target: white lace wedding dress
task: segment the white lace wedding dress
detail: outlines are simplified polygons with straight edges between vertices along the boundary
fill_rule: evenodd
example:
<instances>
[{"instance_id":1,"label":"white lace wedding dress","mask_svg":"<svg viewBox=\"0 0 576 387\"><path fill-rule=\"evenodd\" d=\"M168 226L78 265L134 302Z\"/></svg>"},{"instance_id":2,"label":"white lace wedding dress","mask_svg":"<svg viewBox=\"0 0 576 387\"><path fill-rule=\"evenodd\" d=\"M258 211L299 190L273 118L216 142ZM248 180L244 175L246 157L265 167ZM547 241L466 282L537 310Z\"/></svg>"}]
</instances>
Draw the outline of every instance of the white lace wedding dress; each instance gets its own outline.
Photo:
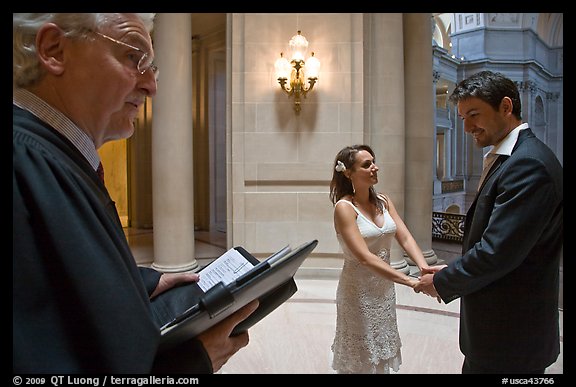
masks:
<instances>
[{"instance_id":1,"label":"white lace wedding dress","mask_svg":"<svg viewBox=\"0 0 576 387\"><path fill-rule=\"evenodd\" d=\"M337 308L336 331L332 346L333 358L332 368L339 373L389 373L390 369L398 371L401 361L401 342L397 326L395 286L393 282L378 275L362 265L353 257L341 236L337 236L345 258L337 290L336 300ZM384 224L380 228L367 218L349 201L342 200L353 206L357 213L357 222L359 229L367 244L370 251L388 263L390 262L390 247L396 231L396 225L386 209L384 211Z\"/></svg>"}]
</instances>

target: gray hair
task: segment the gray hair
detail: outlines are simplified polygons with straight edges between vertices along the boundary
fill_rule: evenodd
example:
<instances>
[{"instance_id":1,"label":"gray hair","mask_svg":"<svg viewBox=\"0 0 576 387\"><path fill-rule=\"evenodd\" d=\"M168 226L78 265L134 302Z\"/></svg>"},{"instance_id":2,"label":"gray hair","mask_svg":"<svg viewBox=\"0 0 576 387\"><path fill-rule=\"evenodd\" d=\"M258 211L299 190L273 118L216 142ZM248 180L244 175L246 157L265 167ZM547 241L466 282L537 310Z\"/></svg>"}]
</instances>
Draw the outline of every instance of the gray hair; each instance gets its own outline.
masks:
<instances>
[{"instance_id":1,"label":"gray hair","mask_svg":"<svg viewBox=\"0 0 576 387\"><path fill-rule=\"evenodd\" d=\"M103 27L118 20L120 14L102 13L13 13L13 87L19 88L34 85L43 77L44 73L37 56L35 41L38 30L46 23L54 23L62 29L68 37L84 37L89 30L99 30ZM148 32L152 31L155 13L138 13L137 15L142 21Z\"/></svg>"}]
</instances>

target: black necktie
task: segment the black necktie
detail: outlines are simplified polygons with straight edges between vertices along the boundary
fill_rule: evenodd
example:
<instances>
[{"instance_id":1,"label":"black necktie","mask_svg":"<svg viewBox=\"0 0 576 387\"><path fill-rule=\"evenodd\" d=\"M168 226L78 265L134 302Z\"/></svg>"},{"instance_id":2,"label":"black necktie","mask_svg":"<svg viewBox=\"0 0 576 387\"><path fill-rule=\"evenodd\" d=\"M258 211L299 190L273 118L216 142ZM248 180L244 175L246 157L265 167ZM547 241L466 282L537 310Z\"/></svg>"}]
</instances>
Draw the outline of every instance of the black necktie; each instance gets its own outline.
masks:
<instances>
[{"instance_id":1,"label":"black necktie","mask_svg":"<svg viewBox=\"0 0 576 387\"><path fill-rule=\"evenodd\" d=\"M102 162L100 162L96 171L99 177L103 183L105 182L104 177L104 171Z\"/></svg>"}]
</instances>

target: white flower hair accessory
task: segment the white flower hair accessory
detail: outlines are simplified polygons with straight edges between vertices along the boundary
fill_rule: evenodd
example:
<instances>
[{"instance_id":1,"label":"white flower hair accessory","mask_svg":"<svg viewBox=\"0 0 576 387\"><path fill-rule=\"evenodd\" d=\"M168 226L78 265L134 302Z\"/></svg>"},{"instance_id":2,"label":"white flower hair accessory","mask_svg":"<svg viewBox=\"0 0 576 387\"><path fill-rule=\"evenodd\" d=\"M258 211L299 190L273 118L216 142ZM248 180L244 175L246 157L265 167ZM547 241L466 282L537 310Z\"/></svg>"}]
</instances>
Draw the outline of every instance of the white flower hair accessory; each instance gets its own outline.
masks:
<instances>
[{"instance_id":1,"label":"white flower hair accessory","mask_svg":"<svg viewBox=\"0 0 576 387\"><path fill-rule=\"evenodd\" d=\"M335 165L335 170L338 172L342 172L346 170L346 166L345 165L342 161L338 160L337 163L336 167Z\"/></svg>"}]
</instances>

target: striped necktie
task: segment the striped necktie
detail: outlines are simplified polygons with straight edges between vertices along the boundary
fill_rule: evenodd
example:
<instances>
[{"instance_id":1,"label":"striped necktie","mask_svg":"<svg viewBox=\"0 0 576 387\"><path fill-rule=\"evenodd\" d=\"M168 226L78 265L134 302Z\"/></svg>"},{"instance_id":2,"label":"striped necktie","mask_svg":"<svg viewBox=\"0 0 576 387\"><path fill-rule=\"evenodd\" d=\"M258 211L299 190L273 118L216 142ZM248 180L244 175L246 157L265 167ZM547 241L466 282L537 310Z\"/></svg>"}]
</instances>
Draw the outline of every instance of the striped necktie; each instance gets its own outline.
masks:
<instances>
[{"instance_id":1,"label":"striped necktie","mask_svg":"<svg viewBox=\"0 0 576 387\"><path fill-rule=\"evenodd\" d=\"M480 188L488 173L488 172L493 164L495 162L499 155L498 154L489 152L485 156L483 162L483 170L479 181L478 190L480 190Z\"/></svg>"}]
</instances>

